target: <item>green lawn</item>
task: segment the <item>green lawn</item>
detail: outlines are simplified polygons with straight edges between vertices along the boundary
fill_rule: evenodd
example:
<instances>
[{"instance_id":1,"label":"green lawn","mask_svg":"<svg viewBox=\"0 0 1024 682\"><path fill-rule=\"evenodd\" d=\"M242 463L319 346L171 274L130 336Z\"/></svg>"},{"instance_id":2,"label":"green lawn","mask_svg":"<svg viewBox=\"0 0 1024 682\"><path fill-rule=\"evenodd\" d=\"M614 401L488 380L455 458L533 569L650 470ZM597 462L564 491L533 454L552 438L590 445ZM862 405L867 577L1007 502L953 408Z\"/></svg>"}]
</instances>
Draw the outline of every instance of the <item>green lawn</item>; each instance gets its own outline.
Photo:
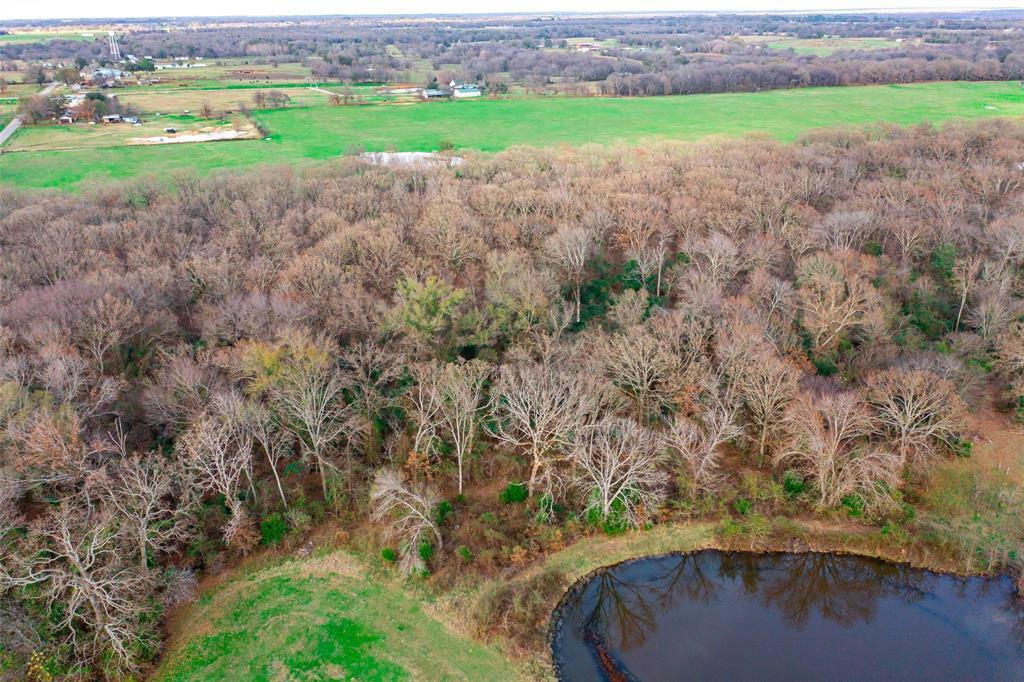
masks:
<instances>
[{"instance_id":1,"label":"green lawn","mask_svg":"<svg viewBox=\"0 0 1024 682\"><path fill-rule=\"evenodd\" d=\"M189 609L175 631L182 633L153 679L163 682L222 680L404 680L520 680L505 658L491 649L451 632L428 612L432 608L384 576L368 577L366 567L342 550L312 560L292 561L235 579L203 597Z\"/></svg>"},{"instance_id":2,"label":"green lawn","mask_svg":"<svg viewBox=\"0 0 1024 682\"><path fill-rule=\"evenodd\" d=\"M810 129L850 124L863 125L883 121L906 125L926 121L938 123L955 118L1017 117L1024 113L1024 91L1015 82L954 83L943 83L781 90L762 92L625 99L603 98L560 98L489 100L350 107L312 106L260 112L256 116L272 131L271 139L152 147L116 148L82 151L36 151L0 155L0 182L25 187L73 187L85 179L124 178L147 174L161 175L183 167L205 172L215 169L332 158L356 146L372 150L424 151L438 149L444 141L461 148L497 151L515 145L640 143L664 139L691 140L714 135L734 136L759 132L789 142Z\"/></svg>"}]
</instances>

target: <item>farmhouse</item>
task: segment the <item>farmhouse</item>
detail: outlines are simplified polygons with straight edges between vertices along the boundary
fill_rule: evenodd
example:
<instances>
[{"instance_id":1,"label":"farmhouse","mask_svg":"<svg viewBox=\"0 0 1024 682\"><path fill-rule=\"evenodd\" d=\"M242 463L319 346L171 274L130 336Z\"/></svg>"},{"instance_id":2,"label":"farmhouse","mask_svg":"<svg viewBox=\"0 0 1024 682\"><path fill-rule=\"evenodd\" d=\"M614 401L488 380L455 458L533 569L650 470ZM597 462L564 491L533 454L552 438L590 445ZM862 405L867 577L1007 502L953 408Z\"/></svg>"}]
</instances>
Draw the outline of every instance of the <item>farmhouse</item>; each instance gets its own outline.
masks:
<instances>
[{"instance_id":1,"label":"farmhouse","mask_svg":"<svg viewBox=\"0 0 1024 682\"><path fill-rule=\"evenodd\" d=\"M89 75L89 79L93 81L102 80L108 81L111 80L117 80L124 77L124 73L118 69L108 68L103 68L97 69Z\"/></svg>"},{"instance_id":2,"label":"farmhouse","mask_svg":"<svg viewBox=\"0 0 1024 682\"><path fill-rule=\"evenodd\" d=\"M474 83L468 83L452 80L449 85L451 92L451 96L455 98L469 98L480 97L482 93L480 86Z\"/></svg>"}]
</instances>

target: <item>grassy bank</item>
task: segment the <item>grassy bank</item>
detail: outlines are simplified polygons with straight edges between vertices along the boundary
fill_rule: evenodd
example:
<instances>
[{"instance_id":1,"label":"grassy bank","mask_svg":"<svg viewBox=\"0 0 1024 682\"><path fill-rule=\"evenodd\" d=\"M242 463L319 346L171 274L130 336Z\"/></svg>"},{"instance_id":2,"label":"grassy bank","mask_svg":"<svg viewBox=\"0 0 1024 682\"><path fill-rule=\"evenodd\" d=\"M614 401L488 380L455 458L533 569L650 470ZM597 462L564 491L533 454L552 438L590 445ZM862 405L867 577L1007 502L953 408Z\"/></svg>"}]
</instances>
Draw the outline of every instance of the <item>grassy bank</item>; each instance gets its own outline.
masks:
<instances>
[{"instance_id":1,"label":"grassy bank","mask_svg":"<svg viewBox=\"0 0 1024 682\"><path fill-rule=\"evenodd\" d=\"M432 606L387 576L374 575L347 551L337 550L312 559L288 561L233 578L202 597L177 623L180 635L154 678L161 681L212 680L330 679L389 680L518 679L513 667L493 648L456 635L431 614Z\"/></svg>"},{"instance_id":2,"label":"grassy bank","mask_svg":"<svg viewBox=\"0 0 1024 682\"><path fill-rule=\"evenodd\" d=\"M256 116L273 133L269 140L87 150L22 152L0 155L0 181L12 186L73 188L84 181L167 174L180 168L200 171L333 158L351 149L426 151L449 145L459 149L498 151L516 145L552 146L697 139L709 136L738 136L755 132L789 142L811 129L842 125L865 125L880 122L908 125L926 121L939 123L955 118L1017 117L1024 113L1024 91L1015 83L1000 82L923 84L781 90L767 92L622 99L588 98L543 98L332 107L324 104L261 112Z\"/></svg>"}]
</instances>

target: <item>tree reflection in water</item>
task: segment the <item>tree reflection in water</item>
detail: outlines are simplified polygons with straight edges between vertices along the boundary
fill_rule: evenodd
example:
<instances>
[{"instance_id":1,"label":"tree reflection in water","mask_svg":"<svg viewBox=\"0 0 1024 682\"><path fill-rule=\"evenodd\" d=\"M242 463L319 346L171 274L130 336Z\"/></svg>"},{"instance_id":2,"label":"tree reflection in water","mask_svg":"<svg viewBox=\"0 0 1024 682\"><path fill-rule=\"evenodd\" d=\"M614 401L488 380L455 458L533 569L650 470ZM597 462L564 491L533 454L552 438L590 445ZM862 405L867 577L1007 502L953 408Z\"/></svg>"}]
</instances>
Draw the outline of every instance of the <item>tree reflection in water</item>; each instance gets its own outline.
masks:
<instances>
[{"instance_id":1,"label":"tree reflection in water","mask_svg":"<svg viewBox=\"0 0 1024 682\"><path fill-rule=\"evenodd\" d=\"M705 553L660 559L655 566L666 569L638 575L614 568L602 572L594 578L581 598L591 608L582 622L583 630L592 637L599 633L602 638L614 634L616 648L623 651L641 646L657 627L659 612L669 610L682 599L710 604L725 580L739 581L747 593L755 596L762 605L779 610L788 626L802 629L815 615L849 628L858 623L871 623L881 598L899 599L907 603L920 602L929 596L934 575L898 564L819 553L764 555L745 553ZM1014 624L1024 642L1024 603L1015 596ZM968 581L961 581L962 589L968 589ZM986 583L977 589L989 589Z\"/></svg>"},{"instance_id":2,"label":"tree reflection in water","mask_svg":"<svg viewBox=\"0 0 1024 682\"><path fill-rule=\"evenodd\" d=\"M667 570L658 571L648 576L629 578L613 568L597 575L584 595L587 602L594 604L583 622L584 632L616 633L616 648L626 650L643 645L648 635L656 629L658 612L672 608L680 597L709 604L713 600L719 585L707 572L703 562L697 560L697 554L667 558Z\"/></svg>"}]
</instances>

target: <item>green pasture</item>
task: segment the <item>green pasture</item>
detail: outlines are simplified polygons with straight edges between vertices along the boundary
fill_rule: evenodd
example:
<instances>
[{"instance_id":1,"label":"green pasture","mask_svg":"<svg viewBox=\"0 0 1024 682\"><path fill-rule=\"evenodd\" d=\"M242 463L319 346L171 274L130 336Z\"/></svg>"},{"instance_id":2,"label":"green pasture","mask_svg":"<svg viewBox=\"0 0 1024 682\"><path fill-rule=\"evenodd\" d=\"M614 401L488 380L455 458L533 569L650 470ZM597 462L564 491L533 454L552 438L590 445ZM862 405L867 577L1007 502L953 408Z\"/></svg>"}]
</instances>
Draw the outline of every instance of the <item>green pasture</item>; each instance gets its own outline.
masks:
<instances>
[{"instance_id":1,"label":"green pasture","mask_svg":"<svg viewBox=\"0 0 1024 682\"><path fill-rule=\"evenodd\" d=\"M14 186L71 188L88 179L126 178L187 168L202 172L260 164L329 159L356 148L369 150L430 151L451 144L454 148L496 151L515 145L539 146L652 142L659 140L692 140L710 136L739 136L755 132L789 142L811 129L844 125L867 125L879 122L907 125L927 121L939 123L956 118L1018 117L1024 113L1024 91L1015 82L954 82L942 83L782 90L748 93L638 98L531 98L336 107L325 104L257 112L255 116L271 133L270 139L152 147L103 148L94 150L17 152L0 155L0 182Z\"/></svg>"}]
</instances>

